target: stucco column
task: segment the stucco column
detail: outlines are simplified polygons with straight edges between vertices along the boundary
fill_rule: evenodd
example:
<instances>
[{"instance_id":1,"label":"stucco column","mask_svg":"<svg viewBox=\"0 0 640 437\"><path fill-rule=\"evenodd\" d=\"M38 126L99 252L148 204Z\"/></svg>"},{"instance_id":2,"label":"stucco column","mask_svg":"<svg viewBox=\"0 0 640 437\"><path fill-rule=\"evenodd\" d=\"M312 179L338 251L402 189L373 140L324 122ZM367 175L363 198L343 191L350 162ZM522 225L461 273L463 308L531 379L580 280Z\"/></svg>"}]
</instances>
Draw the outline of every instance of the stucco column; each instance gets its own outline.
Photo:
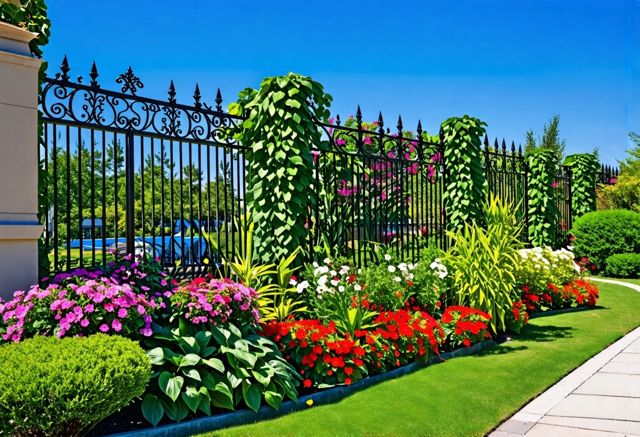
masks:
<instances>
[{"instance_id":1,"label":"stucco column","mask_svg":"<svg viewBox=\"0 0 640 437\"><path fill-rule=\"evenodd\" d=\"M42 230L37 217L38 147L38 128L37 124L38 108L38 72L41 61L32 56L28 44L36 35L20 28L0 22L0 297L7 298L16 290L23 290L38 281L38 249L37 242Z\"/></svg>"}]
</instances>

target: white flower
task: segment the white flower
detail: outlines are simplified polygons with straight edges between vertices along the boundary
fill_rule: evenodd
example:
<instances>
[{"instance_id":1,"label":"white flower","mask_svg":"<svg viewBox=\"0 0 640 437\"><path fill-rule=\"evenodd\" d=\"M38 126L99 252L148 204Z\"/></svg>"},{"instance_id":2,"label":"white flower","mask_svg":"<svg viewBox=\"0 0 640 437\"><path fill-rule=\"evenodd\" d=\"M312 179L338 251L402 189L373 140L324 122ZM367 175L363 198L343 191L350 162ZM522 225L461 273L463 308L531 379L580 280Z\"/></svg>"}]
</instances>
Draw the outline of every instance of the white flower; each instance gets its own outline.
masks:
<instances>
[{"instance_id":1,"label":"white flower","mask_svg":"<svg viewBox=\"0 0 640 437\"><path fill-rule=\"evenodd\" d=\"M324 264L330 265L331 263L331 262L330 258L325 258L323 262L324 262Z\"/></svg>"},{"instance_id":2,"label":"white flower","mask_svg":"<svg viewBox=\"0 0 640 437\"><path fill-rule=\"evenodd\" d=\"M312 264L314 268L317 268L319 266L317 262L314 261Z\"/></svg>"},{"instance_id":3,"label":"white flower","mask_svg":"<svg viewBox=\"0 0 640 437\"><path fill-rule=\"evenodd\" d=\"M295 279L291 278L289 282L289 284L293 286L297 285L297 281Z\"/></svg>"},{"instance_id":4,"label":"white flower","mask_svg":"<svg viewBox=\"0 0 640 437\"><path fill-rule=\"evenodd\" d=\"M331 285L336 286L338 285L339 281L340 280L333 279L330 281Z\"/></svg>"},{"instance_id":5,"label":"white flower","mask_svg":"<svg viewBox=\"0 0 640 437\"><path fill-rule=\"evenodd\" d=\"M414 270L415 266L413 263L409 263L407 266L409 270Z\"/></svg>"},{"instance_id":6,"label":"white flower","mask_svg":"<svg viewBox=\"0 0 640 437\"><path fill-rule=\"evenodd\" d=\"M341 286L338 287L338 291L343 292L345 291L345 287L341 285Z\"/></svg>"},{"instance_id":7,"label":"white flower","mask_svg":"<svg viewBox=\"0 0 640 437\"><path fill-rule=\"evenodd\" d=\"M403 262L403 263L398 264L398 268L402 271L406 271L407 269L407 264Z\"/></svg>"},{"instance_id":8,"label":"white flower","mask_svg":"<svg viewBox=\"0 0 640 437\"><path fill-rule=\"evenodd\" d=\"M353 287L355 291L359 291L361 290L361 286L360 285L356 283Z\"/></svg>"},{"instance_id":9,"label":"white flower","mask_svg":"<svg viewBox=\"0 0 640 437\"><path fill-rule=\"evenodd\" d=\"M386 254L385 253L384 258L387 261L391 261L392 257L390 256L392 255Z\"/></svg>"},{"instance_id":10,"label":"white flower","mask_svg":"<svg viewBox=\"0 0 640 437\"><path fill-rule=\"evenodd\" d=\"M337 276L337 272L334 270L332 270L329 272L332 277L333 277Z\"/></svg>"},{"instance_id":11,"label":"white flower","mask_svg":"<svg viewBox=\"0 0 640 437\"><path fill-rule=\"evenodd\" d=\"M318 280L318 285L321 286L325 286L325 285L327 281L327 277L323 275Z\"/></svg>"},{"instance_id":12,"label":"white flower","mask_svg":"<svg viewBox=\"0 0 640 437\"><path fill-rule=\"evenodd\" d=\"M308 281L303 281L296 286L296 291L299 293L301 293L309 287L309 285Z\"/></svg>"},{"instance_id":13,"label":"white flower","mask_svg":"<svg viewBox=\"0 0 640 437\"><path fill-rule=\"evenodd\" d=\"M349 272L349 266L343 265L342 267L341 265L340 272L339 270L340 275L344 275Z\"/></svg>"},{"instance_id":14,"label":"white flower","mask_svg":"<svg viewBox=\"0 0 640 437\"><path fill-rule=\"evenodd\" d=\"M392 265L389 265L388 268L388 270L390 273L394 273L396 271L396 267Z\"/></svg>"},{"instance_id":15,"label":"white flower","mask_svg":"<svg viewBox=\"0 0 640 437\"><path fill-rule=\"evenodd\" d=\"M399 277L395 277L394 280L396 282L402 282L402 279Z\"/></svg>"}]
</instances>

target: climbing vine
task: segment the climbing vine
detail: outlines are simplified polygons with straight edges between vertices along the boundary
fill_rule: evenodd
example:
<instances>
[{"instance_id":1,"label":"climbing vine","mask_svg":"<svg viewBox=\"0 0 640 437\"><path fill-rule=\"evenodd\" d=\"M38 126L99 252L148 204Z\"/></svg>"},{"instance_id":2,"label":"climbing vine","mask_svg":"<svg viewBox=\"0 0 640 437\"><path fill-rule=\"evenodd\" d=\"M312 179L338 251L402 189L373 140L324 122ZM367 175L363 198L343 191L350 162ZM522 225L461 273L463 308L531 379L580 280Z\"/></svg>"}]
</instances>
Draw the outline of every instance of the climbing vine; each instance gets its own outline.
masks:
<instances>
[{"instance_id":1,"label":"climbing vine","mask_svg":"<svg viewBox=\"0 0 640 437\"><path fill-rule=\"evenodd\" d=\"M467 223L472 221L481 222L487 194L487 185L482 158L481 137L485 132L486 123L476 118L466 115L462 117L453 117L446 120L442 125L442 137L444 144L444 161L446 165L446 189L444 195L444 199L448 222L448 229L453 230L461 229Z\"/></svg>"},{"instance_id":2,"label":"climbing vine","mask_svg":"<svg viewBox=\"0 0 640 437\"><path fill-rule=\"evenodd\" d=\"M29 0L15 1L0 0L0 21L21 27L38 35L30 43L30 49L33 54L40 58L43 54L41 48L48 43L50 32L50 22L47 15L47 8L44 0Z\"/></svg>"},{"instance_id":3,"label":"climbing vine","mask_svg":"<svg viewBox=\"0 0 640 437\"><path fill-rule=\"evenodd\" d=\"M287 75L264 79L259 90L247 89L241 93L239 101L230 108L231 113L243 113L247 117L236 136L244 144L249 147L246 156L248 164L247 187L247 204L256 225L255 240L257 255L260 260L267 262L283 258L308 241L307 219L317 200L311 188L313 181L313 148L324 149L321 133L314 122L314 118L323 120L328 119L331 97L324 92L322 85L305 76L291 73Z\"/></svg>"},{"instance_id":4,"label":"climbing vine","mask_svg":"<svg viewBox=\"0 0 640 437\"><path fill-rule=\"evenodd\" d=\"M526 161L529 172L528 177L528 220L529 241L534 246L552 246L555 240L555 231L558 220L558 211L555 200L554 181L558 168L557 155L552 149L532 149L526 156Z\"/></svg>"},{"instance_id":5,"label":"climbing vine","mask_svg":"<svg viewBox=\"0 0 640 437\"><path fill-rule=\"evenodd\" d=\"M565 165L571 168L572 174L571 190L572 198L572 212L574 219L583 215L596 209L596 184L597 176L600 166L598 159L594 154L587 153L585 154L576 154L567 156L565 160Z\"/></svg>"}]
</instances>

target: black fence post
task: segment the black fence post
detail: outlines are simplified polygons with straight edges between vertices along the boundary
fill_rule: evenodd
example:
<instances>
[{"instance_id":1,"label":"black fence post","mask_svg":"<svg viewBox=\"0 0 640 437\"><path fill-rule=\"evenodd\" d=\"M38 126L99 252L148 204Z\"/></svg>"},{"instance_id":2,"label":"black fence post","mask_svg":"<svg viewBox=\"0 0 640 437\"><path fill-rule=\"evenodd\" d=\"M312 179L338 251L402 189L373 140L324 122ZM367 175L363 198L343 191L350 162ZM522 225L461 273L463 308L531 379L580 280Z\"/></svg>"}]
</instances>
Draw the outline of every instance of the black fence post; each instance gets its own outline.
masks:
<instances>
[{"instance_id":1,"label":"black fence post","mask_svg":"<svg viewBox=\"0 0 640 437\"><path fill-rule=\"evenodd\" d=\"M126 248L127 254L135 255L135 213L134 209L135 197L134 184L135 180L134 175L134 137L132 131L128 130L125 136L125 169L126 199L125 209L126 217Z\"/></svg>"}]
</instances>

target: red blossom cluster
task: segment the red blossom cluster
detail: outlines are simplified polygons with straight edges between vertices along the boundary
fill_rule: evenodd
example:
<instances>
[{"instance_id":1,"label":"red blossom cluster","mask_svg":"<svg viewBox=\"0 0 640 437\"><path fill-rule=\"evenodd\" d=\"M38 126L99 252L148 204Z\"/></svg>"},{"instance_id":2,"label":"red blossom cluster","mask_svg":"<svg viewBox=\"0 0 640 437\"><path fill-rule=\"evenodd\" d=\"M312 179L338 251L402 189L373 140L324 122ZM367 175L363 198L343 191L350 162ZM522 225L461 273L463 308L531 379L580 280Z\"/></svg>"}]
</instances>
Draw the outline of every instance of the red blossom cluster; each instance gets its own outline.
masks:
<instances>
[{"instance_id":1,"label":"red blossom cluster","mask_svg":"<svg viewBox=\"0 0 640 437\"><path fill-rule=\"evenodd\" d=\"M581 279L575 279L564 286L562 291L565 300L571 302L571 306L581 306L586 305L591 307L595 306L599 296L599 291L596 285L588 281Z\"/></svg>"},{"instance_id":2,"label":"red blossom cluster","mask_svg":"<svg viewBox=\"0 0 640 437\"><path fill-rule=\"evenodd\" d=\"M441 318L441 323L446 335L447 344L452 347L456 347L462 345L469 347L474 343L491 336L488 331L488 324L491 319L490 315L480 310L462 306L451 306L446 308Z\"/></svg>"},{"instance_id":3,"label":"red blossom cluster","mask_svg":"<svg viewBox=\"0 0 640 437\"><path fill-rule=\"evenodd\" d=\"M303 386L308 388L314 386L330 386L338 384L349 385L373 373L378 373L414 361L427 358L430 353L438 353L438 348L443 338L444 333L438 322L426 313L401 310L390 312L383 312L378 315L372 328L356 330L354 336L337 331L334 321L324 325L320 320L308 320L285 322L274 321L262 326L262 333L278 344L286 359L295 366L303 377Z\"/></svg>"},{"instance_id":4,"label":"red blossom cluster","mask_svg":"<svg viewBox=\"0 0 640 437\"><path fill-rule=\"evenodd\" d=\"M513 302L512 307L511 313L507 315L507 326L508 330L512 332L519 333L523 326L527 324L529 319L529 315L527 311L525 303L521 300Z\"/></svg>"},{"instance_id":5,"label":"red blossom cluster","mask_svg":"<svg viewBox=\"0 0 640 437\"><path fill-rule=\"evenodd\" d=\"M551 309L557 309L580 306L594 306L598 298L598 289L596 285L588 281L581 279L574 279L561 288L553 284L548 284L546 289L542 291L533 290L525 284L522 288L522 300L528 312L539 311L543 311Z\"/></svg>"}]
</instances>

